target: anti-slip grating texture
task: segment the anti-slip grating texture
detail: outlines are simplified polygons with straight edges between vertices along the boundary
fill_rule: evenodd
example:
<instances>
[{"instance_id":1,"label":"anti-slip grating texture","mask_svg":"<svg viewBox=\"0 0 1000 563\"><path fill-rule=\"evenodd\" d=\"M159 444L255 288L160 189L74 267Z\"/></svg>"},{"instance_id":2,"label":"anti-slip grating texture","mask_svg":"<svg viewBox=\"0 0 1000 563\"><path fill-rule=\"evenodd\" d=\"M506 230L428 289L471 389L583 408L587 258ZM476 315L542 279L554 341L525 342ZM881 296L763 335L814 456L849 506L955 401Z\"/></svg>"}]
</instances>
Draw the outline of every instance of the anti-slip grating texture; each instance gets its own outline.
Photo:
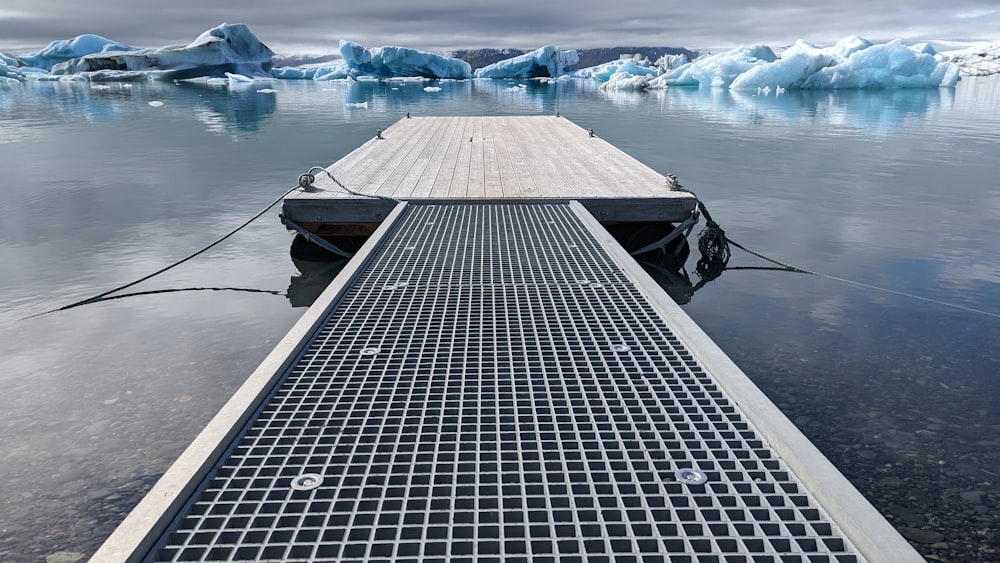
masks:
<instances>
[{"instance_id":1,"label":"anti-slip grating texture","mask_svg":"<svg viewBox=\"0 0 1000 563\"><path fill-rule=\"evenodd\" d=\"M647 302L567 205L412 205L262 412L169 532L151 560L670 561L858 561L856 551ZM680 469L697 469L709 477L704 485L685 484L674 475ZM292 489L293 478L314 473L323 479L313 490Z\"/></svg>"}]
</instances>

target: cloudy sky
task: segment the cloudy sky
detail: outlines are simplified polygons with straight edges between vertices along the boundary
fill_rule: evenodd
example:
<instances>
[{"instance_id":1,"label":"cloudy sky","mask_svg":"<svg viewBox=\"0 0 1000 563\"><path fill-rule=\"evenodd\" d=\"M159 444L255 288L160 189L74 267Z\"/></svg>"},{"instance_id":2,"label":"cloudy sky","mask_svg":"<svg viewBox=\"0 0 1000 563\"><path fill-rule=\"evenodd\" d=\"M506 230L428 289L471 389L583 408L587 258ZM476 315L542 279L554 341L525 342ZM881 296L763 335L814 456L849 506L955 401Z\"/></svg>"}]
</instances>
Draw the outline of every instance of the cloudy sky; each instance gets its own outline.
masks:
<instances>
[{"instance_id":1,"label":"cloudy sky","mask_svg":"<svg viewBox=\"0 0 1000 563\"><path fill-rule=\"evenodd\" d=\"M797 6L793 0L736 1L656 0L497 0L487 3L470 0L365 0L349 2L333 0L216 0L160 0L3 0L0 4L0 51L13 52L43 48L49 41L92 33L142 48L188 43L203 31L222 23L247 23L259 38L278 53L335 53L339 39L349 39L369 46L396 45L443 52L456 48L505 47L532 49L551 42L567 49L606 46L677 46L703 50L757 43L780 46L802 39L826 45L852 33L876 42L897 38L910 42L922 40L1000 40L1000 0L814 0Z\"/></svg>"}]
</instances>

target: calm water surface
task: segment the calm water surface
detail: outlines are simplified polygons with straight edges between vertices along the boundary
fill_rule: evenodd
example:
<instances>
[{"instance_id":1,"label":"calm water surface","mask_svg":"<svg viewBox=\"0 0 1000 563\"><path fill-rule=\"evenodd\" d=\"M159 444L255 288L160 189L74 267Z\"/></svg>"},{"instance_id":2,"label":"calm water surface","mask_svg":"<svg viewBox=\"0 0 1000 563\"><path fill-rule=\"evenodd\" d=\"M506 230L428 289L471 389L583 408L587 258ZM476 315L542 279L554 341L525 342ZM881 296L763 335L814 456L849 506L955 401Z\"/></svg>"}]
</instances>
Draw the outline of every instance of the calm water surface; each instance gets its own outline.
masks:
<instances>
[{"instance_id":1,"label":"calm water surface","mask_svg":"<svg viewBox=\"0 0 1000 563\"><path fill-rule=\"evenodd\" d=\"M40 561L59 551L89 556L298 318L329 274L298 270L287 255L291 239L273 211L209 253L129 291L183 290L121 298L20 321L144 276L208 244L273 201L311 166L332 163L404 115L563 114L662 173L671 172L702 198L733 240L785 262L891 291L789 272L732 269L693 293L682 285L671 288L686 310L925 556L948 561L1000 560L1000 182L1000 78L966 78L953 90L787 93L780 96L677 89L658 93L603 93L588 83L447 82L439 92L424 92L424 84L283 82L230 89L196 84L146 83L92 87L84 83L33 83L0 88L0 454L0 561ZM766 263L737 249L730 266L762 266Z\"/></svg>"}]
</instances>

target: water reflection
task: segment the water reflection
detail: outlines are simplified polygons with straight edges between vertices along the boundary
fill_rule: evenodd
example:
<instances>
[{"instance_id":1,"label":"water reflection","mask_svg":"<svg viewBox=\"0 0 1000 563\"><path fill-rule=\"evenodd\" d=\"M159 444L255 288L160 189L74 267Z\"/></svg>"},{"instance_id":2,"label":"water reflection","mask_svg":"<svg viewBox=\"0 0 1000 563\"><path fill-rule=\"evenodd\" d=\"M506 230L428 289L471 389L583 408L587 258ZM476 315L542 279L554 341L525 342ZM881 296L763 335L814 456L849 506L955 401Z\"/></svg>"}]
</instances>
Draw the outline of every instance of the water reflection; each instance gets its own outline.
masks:
<instances>
[{"instance_id":1,"label":"water reflection","mask_svg":"<svg viewBox=\"0 0 1000 563\"><path fill-rule=\"evenodd\" d=\"M235 83L231 84L196 81L172 83L159 81L92 83L84 81L32 81L10 89L3 97L4 119L0 124L4 133L12 126L29 125L36 126L56 122L52 110L69 118L80 116L90 123L104 123L133 119L143 119L166 113L173 117L183 118L192 115L206 126L209 131L220 133L255 132L260 130L262 123L277 110L276 96L268 87L271 82ZM11 142L10 136L5 135L1 142Z\"/></svg>"},{"instance_id":2,"label":"water reflection","mask_svg":"<svg viewBox=\"0 0 1000 563\"><path fill-rule=\"evenodd\" d=\"M200 247L277 196L307 167L335 161L405 115L564 115L661 173L673 172L706 199L732 236L775 257L835 275L996 312L1000 305L998 254L1000 194L996 181L999 80L976 78L951 91L815 92L765 96L679 89L641 94L602 92L591 82L487 81L395 83L276 81L266 88L137 82L130 85L32 82L0 90L0 264L0 346L5 478L0 483L8 517L0 522L0 560L40 561L60 550L90 554L224 403L336 274L333 265L290 264L289 235L275 218L259 221L207 256L174 271L160 283L172 288L239 287L280 289L285 297L233 291L190 291L146 298L120 299L26 321L16 319L134 279ZM995 318L807 276L736 273L731 265L709 283L696 272L655 264L653 272L693 318L885 514L900 516L893 523L926 527L944 534L948 546L921 550L954 561L984 560L1000 549L995 532L1000 424L1000 362L989 344L1000 338Z\"/></svg>"},{"instance_id":3,"label":"water reflection","mask_svg":"<svg viewBox=\"0 0 1000 563\"><path fill-rule=\"evenodd\" d=\"M202 103L194 103L196 119L204 124L208 130L217 133L242 133L259 131L264 122L277 108L277 99L274 92L270 91L268 82L234 83L230 85L217 85L198 82L180 83L179 92L186 97L190 96Z\"/></svg>"},{"instance_id":4,"label":"water reflection","mask_svg":"<svg viewBox=\"0 0 1000 563\"><path fill-rule=\"evenodd\" d=\"M679 106L702 115L707 119L724 123L758 125L777 122L792 125L809 125L844 126L884 136L909 119L919 118L950 108L954 100L954 89L839 90L828 91L812 90L790 90L779 94L774 92L734 91L719 89L673 88L657 94L664 105Z\"/></svg>"},{"instance_id":5,"label":"water reflection","mask_svg":"<svg viewBox=\"0 0 1000 563\"><path fill-rule=\"evenodd\" d=\"M320 261L313 261L293 259L293 262L299 273L291 277L286 296L291 306L295 308L311 306L347 264L348 260Z\"/></svg>"}]
</instances>

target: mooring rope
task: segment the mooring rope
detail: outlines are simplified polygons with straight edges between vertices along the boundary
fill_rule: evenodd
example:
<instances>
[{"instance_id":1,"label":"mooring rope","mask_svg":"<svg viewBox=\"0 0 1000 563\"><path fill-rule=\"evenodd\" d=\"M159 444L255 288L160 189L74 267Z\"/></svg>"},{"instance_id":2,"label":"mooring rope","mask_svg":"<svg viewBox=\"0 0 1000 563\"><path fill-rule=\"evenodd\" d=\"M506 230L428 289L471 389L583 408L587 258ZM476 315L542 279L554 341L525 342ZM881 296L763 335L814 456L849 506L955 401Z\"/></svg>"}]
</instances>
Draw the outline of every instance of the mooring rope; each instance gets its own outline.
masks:
<instances>
[{"instance_id":1,"label":"mooring rope","mask_svg":"<svg viewBox=\"0 0 1000 563\"><path fill-rule=\"evenodd\" d=\"M319 166L312 166L307 173L299 177L299 183L285 192L260 211L240 225L221 237L195 252L165 267L138 279L93 296L63 306L25 317L19 320L24 320L106 300L109 296L148 280L172 269L206 252L237 233L267 212L295 190L308 188L315 179L312 173L317 170L326 174L335 184L348 193L358 196L388 200L399 203L397 199L376 194L369 194L356 191L347 187L324 168Z\"/></svg>"},{"instance_id":2,"label":"mooring rope","mask_svg":"<svg viewBox=\"0 0 1000 563\"><path fill-rule=\"evenodd\" d=\"M285 192L257 213L243 223L199 250L167 266L131 282L127 283L93 296L56 308L24 317L19 320L24 320L74 308L83 305L104 301L109 296L155 277L172 269L206 252L242 230L283 200L287 196L301 186L295 186Z\"/></svg>"},{"instance_id":3,"label":"mooring rope","mask_svg":"<svg viewBox=\"0 0 1000 563\"><path fill-rule=\"evenodd\" d=\"M1000 318L1000 314L975 308L869 284L813 271L783 262L751 249L727 237L724 230L713 220L703 202L699 198L697 206L706 219L706 226L699 235L699 250L702 256L697 265L697 272L701 279L697 287L702 287L708 282L718 277L727 267L728 261L731 255L729 248L730 245L771 263L781 266L781 270L811 275L847 284L892 294L969 312Z\"/></svg>"},{"instance_id":4,"label":"mooring rope","mask_svg":"<svg viewBox=\"0 0 1000 563\"><path fill-rule=\"evenodd\" d=\"M322 172L344 191L350 194L363 197L388 200L399 204L401 200L388 196L377 194L366 193L350 189L342 183L330 172L325 168L318 166L313 166L308 171L307 175L300 176L300 185L304 188L311 184L314 179L313 172L318 171ZM304 180L307 184L302 184ZM302 179L307 176L305 180Z\"/></svg>"}]
</instances>

